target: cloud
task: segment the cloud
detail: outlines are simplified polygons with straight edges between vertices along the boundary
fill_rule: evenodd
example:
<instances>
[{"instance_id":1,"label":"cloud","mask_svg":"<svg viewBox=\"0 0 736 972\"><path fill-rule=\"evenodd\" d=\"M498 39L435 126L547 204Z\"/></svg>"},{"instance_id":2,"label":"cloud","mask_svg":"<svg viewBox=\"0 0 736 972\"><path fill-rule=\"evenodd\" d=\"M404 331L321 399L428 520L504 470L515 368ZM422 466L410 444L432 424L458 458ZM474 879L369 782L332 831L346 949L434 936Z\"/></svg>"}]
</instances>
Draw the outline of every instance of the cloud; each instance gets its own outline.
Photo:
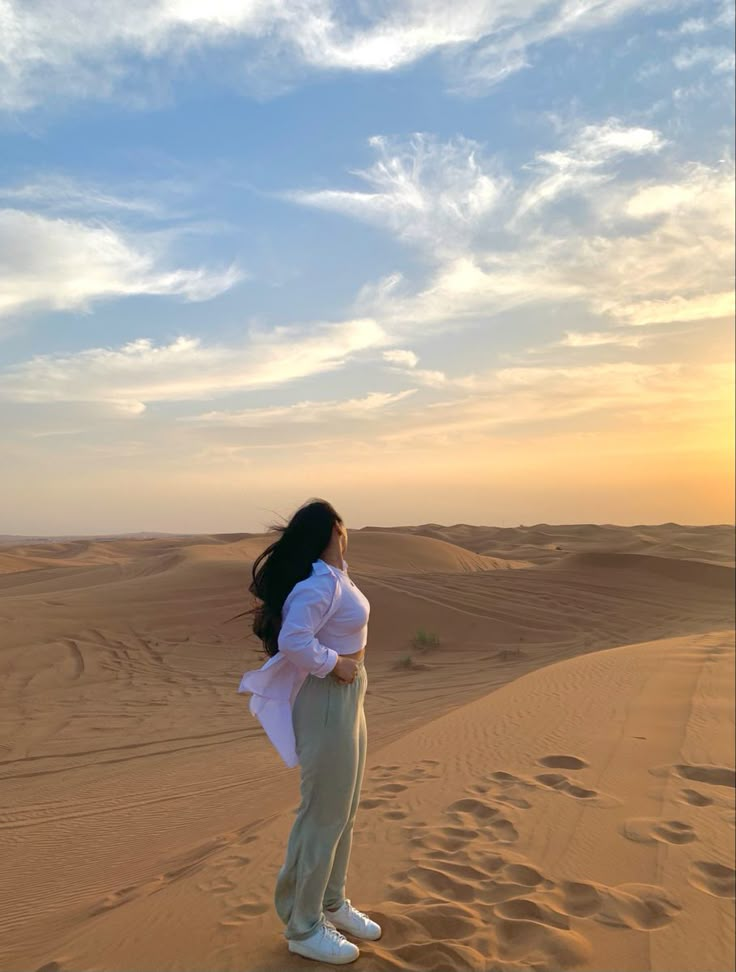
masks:
<instances>
[{"instance_id":1,"label":"cloud","mask_svg":"<svg viewBox=\"0 0 736 972\"><path fill-rule=\"evenodd\" d=\"M731 409L734 382L733 367L730 363L692 364L669 362L653 364L619 362L589 365L535 366L504 368L465 376L464 384L469 393L465 399L453 399L413 411L400 428L391 428L378 436L382 443L402 448L432 444L480 441L494 431L525 425L572 420L584 415L607 412L620 424L633 419L653 427L667 418L674 408L682 409L681 416L692 421L723 421Z\"/></svg>"},{"instance_id":2,"label":"cloud","mask_svg":"<svg viewBox=\"0 0 736 972\"><path fill-rule=\"evenodd\" d=\"M680 34L696 34L704 32L708 30L709 26L708 22L704 18L701 17L697 18L689 18L682 22L673 33Z\"/></svg>"},{"instance_id":3,"label":"cloud","mask_svg":"<svg viewBox=\"0 0 736 972\"><path fill-rule=\"evenodd\" d=\"M719 293L710 293L686 298L678 295L657 300L646 300L636 303L622 304L612 309L615 316L625 319L628 323L638 326L685 321L708 320L734 316L734 295L733 291Z\"/></svg>"},{"instance_id":4,"label":"cloud","mask_svg":"<svg viewBox=\"0 0 736 972\"><path fill-rule=\"evenodd\" d=\"M592 186L601 184L613 178L613 173L602 171L608 163L625 155L638 155L659 152L666 143L659 132L646 128L624 126L616 119L611 119L601 124L587 125L577 132L566 149L539 153L534 163L529 163L525 168L541 170L545 174L523 193L516 210L517 219L532 210L551 202L564 193L574 192L580 194Z\"/></svg>"},{"instance_id":5,"label":"cloud","mask_svg":"<svg viewBox=\"0 0 736 972\"><path fill-rule=\"evenodd\" d=\"M509 180L482 158L479 143L461 136L444 143L430 135L415 133L407 142L378 135L370 138L369 143L379 157L369 169L353 172L372 187L372 192L338 190L294 191L284 195L300 204L334 211L389 230L401 239L431 247L435 254L438 249L456 250L470 239L480 223L485 223L498 204Z\"/></svg>"},{"instance_id":6,"label":"cloud","mask_svg":"<svg viewBox=\"0 0 736 972\"><path fill-rule=\"evenodd\" d=\"M730 411L733 394L733 366L725 363L697 364L666 362L651 364L621 362L578 365L528 366L497 368L457 376L452 382L455 397L437 401L408 402L408 407L384 420L363 431L356 441L350 428L330 439L310 440L310 448L328 451L341 439L346 449L402 452L406 449L480 444L501 432L508 434L527 425L533 427L538 435L552 423L557 435L566 428L579 430L581 417L595 415L631 432L634 425L656 427L676 414L680 422L722 423ZM212 413L211 422L203 415L194 420L212 427L263 427L283 424L293 430L294 423L334 418L349 402L332 401L323 403L306 402L274 409L255 409L232 413ZM276 449L285 443L252 439L246 444L224 444L226 453L247 454L252 449ZM218 448L217 442L206 448Z\"/></svg>"},{"instance_id":7,"label":"cloud","mask_svg":"<svg viewBox=\"0 0 736 972\"><path fill-rule=\"evenodd\" d=\"M414 352L405 350L390 350L383 352L383 357L392 371L402 374L414 384L434 388L447 387L453 384L453 379L449 378L443 371L417 368L418 358Z\"/></svg>"},{"instance_id":8,"label":"cloud","mask_svg":"<svg viewBox=\"0 0 736 972\"><path fill-rule=\"evenodd\" d=\"M55 173L47 173L37 178L37 180L13 187L0 187L0 200L6 200L16 207L20 204L32 204L36 210L40 208L57 213L70 212L88 214L103 211L115 211L152 217L164 215L159 202L150 199L140 198L126 198L94 185L82 184L71 178Z\"/></svg>"},{"instance_id":9,"label":"cloud","mask_svg":"<svg viewBox=\"0 0 736 972\"><path fill-rule=\"evenodd\" d=\"M510 225L489 238L483 234L480 218L475 239L455 252L440 251L423 282L414 284L396 273L362 289L343 320L276 327L269 331L252 330L245 342L223 345L185 336L160 346L145 338L114 349L100 347L69 354L37 356L0 374L0 394L7 399L29 402L73 401L100 402L115 410L135 414L152 402L212 399L237 391L277 386L312 375L343 368L358 354L371 351L384 365L403 374L411 388L464 388L463 381L438 370L420 368L417 354L406 347L437 334L456 332L469 325L496 327L502 313L526 307L575 307L592 318L590 328L569 329L563 339L569 347L618 345L639 348L645 339L624 336L622 328L722 316L730 307L734 245L733 165L730 161L714 166L668 164L667 177L658 181L635 179L608 184L591 198L584 227L558 220L534 224L535 207L522 233ZM120 281L174 283L108 231L68 221L38 217L44 231L59 224L59 246L65 255L69 248L68 228L102 233L101 245L109 240L109 257L103 245L92 246L67 275L58 272L61 299L84 299L79 293L64 294L64 281L99 271L93 292L106 293L110 265L120 293ZM588 146L586 159L598 159L657 143L656 138L610 122L587 128L587 137L567 138L567 145ZM512 181L506 193L511 211L526 190ZM434 141L434 160L443 159L452 171L455 156ZM32 264L36 255L15 251L11 259ZM29 275L19 292L33 293ZM438 185L449 185L445 171L438 173ZM50 301L54 288L48 284L43 298ZM427 189L430 210L436 197ZM50 245L43 233L38 246Z\"/></svg>"},{"instance_id":10,"label":"cloud","mask_svg":"<svg viewBox=\"0 0 736 972\"><path fill-rule=\"evenodd\" d=\"M278 92L306 72L344 71L387 72L406 67L435 52L443 55L455 89L482 91L528 64L528 50L549 40L599 28L633 12L642 13L672 5L672 0L608 0L571 3L567 0L469 0L452 5L442 0L406 0L368 5L343 4L335 0L115 0L93 5L83 0L40 0L32 5L22 0L0 0L0 105L10 111L25 111L54 98L123 98L135 104L146 103L167 80L184 72L194 56L204 48L217 51L218 79L230 75L233 84L242 83L244 75L254 87Z\"/></svg>"},{"instance_id":11,"label":"cloud","mask_svg":"<svg viewBox=\"0 0 736 972\"><path fill-rule=\"evenodd\" d=\"M475 44L460 48L452 59L453 91L469 94L482 94L491 86L503 81L510 75L530 65L534 49L553 39L568 37L602 28L633 13L645 14L675 6L667 0L590 0L563 0L547 4L527 1L514 5L508 3L494 4L489 2L485 7L496 14L494 28L479 38Z\"/></svg>"},{"instance_id":12,"label":"cloud","mask_svg":"<svg viewBox=\"0 0 736 972\"><path fill-rule=\"evenodd\" d=\"M417 291L404 294L390 293L378 296L370 310L397 339L409 340L420 334L439 334L462 328L468 321L491 316L506 310L537 303L573 300L586 296L584 283L573 278L567 279L563 269L554 263L554 240L543 242L528 240L528 249L502 252L479 252L453 258L442 263L433 274L428 284Z\"/></svg>"},{"instance_id":13,"label":"cloud","mask_svg":"<svg viewBox=\"0 0 736 972\"><path fill-rule=\"evenodd\" d=\"M735 61L734 51L724 46L707 45L684 48L674 56L674 65L681 70L687 70L696 66L707 65L716 74L733 74Z\"/></svg>"},{"instance_id":14,"label":"cloud","mask_svg":"<svg viewBox=\"0 0 736 972\"><path fill-rule=\"evenodd\" d=\"M457 253L440 252L429 281L412 291L395 275L361 291L358 302L361 312L378 318L399 341L411 341L418 332L439 333L460 328L469 320L480 321L522 306L580 304L595 316L636 325L721 316L731 294L734 252L733 162L728 160L713 166L700 164L668 165L670 178L659 182L637 179L610 181L589 198L583 227L571 220L542 221L538 205L529 206L523 227L512 217L503 230L485 238L479 227L476 244ZM596 127L596 134L573 139L574 144L589 146L588 160L599 160L629 149L660 145L657 134L608 124ZM512 184L506 194L510 210L527 197L525 188Z\"/></svg>"},{"instance_id":15,"label":"cloud","mask_svg":"<svg viewBox=\"0 0 736 972\"><path fill-rule=\"evenodd\" d=\"M587 348L611 345L626 347L640 347L651 335L636 333L611 331L607 332L580 332L566 331L563 338L555 345L559 347L578 348Z\"/></svg>"},{"instance_id":16,"label":"cloud","mask_svg":"<svg viewBox=\"0 0 736 972\"><path fill-rule=\"evenodd\" d=\"M0 376L0 399L29 403L72 402L100 403L121 414L140 415L150 403L214 399L236 391L279 386L293 380L341 368L352 355L387 343L387 336L376 322L367 319L312 326L308 329L279 327L267 332L252 329L249 340L240 346L205 344L198 338L180 336L169 344L159 345L144 337L117 348L92 348L77 353L37 355L27 361L6 369Z\"/></svg>"},{"instance_id":17,"label":"cloud","mask_svg":"<svg viewBox=\"0 0 736 972\"><path fill-rule=\"evenodd\" d=\"M75 219L53 218L19 209L5 208L0 211L0 316L35 309L86 309L94 300L140 294L179 295L190 301L207 300L230 288L246 276L235 264L222 270L166 268L164 247L154 234L130 235L102 222L87 222Z\"/></svg>"},{"instance_id":18,"label":"cloud","mask_svg":"<svg viewBox=\"0 0 736 972\"><path fill-rule=\"evenodd\" d=\"M400 349L391 349L383 352L383 359L392 364L396 364L411 369L415 368L419 360L417 356L413 351Z\"/></svg>"},{"instance_id":19,"label":"cloud","mask_svg":"<svg viewBox=\"0 0 736 972\"><path fill-rule=\"evenodd\" d=\"M408 389L397 393L372 392L363 397L343 400L311 401L307 400L290 405L247 409L235 411L214 411L191 417L187 417L182 421L233 427L258 428L271 425L289 423L314 423L338 420L374 419L386 408L414 394L417 389Z\"/></svg>"}]
</instances>

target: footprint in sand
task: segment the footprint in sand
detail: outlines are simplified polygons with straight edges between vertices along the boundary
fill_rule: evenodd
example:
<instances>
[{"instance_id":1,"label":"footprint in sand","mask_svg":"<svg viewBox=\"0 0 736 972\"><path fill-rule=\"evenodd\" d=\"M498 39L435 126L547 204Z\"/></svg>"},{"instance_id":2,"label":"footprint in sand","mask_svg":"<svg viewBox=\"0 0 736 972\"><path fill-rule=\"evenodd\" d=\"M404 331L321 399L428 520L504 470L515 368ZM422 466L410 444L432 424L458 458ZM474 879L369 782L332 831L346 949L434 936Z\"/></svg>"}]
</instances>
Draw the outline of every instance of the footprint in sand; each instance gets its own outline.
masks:
<instances>
[{"instance_id":1,"label":"footprint in sand","mask_svg":"<svg viewBox=\"0 0 736 972\"><path fill-rule=\"evenodd\" d=\"M367 785L364 790L364 795L359 805L360 809L368 811L376 809L383 809L383 817L388 820L405 820L409 813L402 806L396 804L395 797L408 790L411 785L437 778L440 774L431 771L439 765L438 760L426 759L412 769L401 772L402 768L399 764L377 764L370 768Z\"/></svg>"},{"instance_id":2,"label":"footprint in sand","mask_svg":"<svg viewBox=\"0 0 736 972\"><path fill-rule=\"evenodd\" d=\"M587 762L577 757L569 755L550 755L536 760L539 764L549 768L554 768L569 769L573 770L582 769L588 766Z\"/></svg>"},{"instance_id":3,"label":"footprint in sand","mask_svg":"<svg viewBox=\"0 0 736 972\"><path fill-rule=\"evenodd\" d=\"M409 783L429 779L438 778L440 774L435 771L441 762L433 759L423 759L415 766L408 770L403 769L399 764L375 764L367 771L371 779L388 779L392 782L396 781Z\"/></svg>"},{"instance_id":4,"label":"footprint in sand","mask_svg":"<svg viewBox=\"0 0 736 972\"><path fill-rule=\"evenodd\" d=\"M419 861L415 867L396 873L391 898L402 903L402 927L395 939L411 943L389 951L391 919L384 931L383 945L375 949L378 954L385 952L385 960L394 965L399 954L421 956L431 963L426 967L437 967L437 954L424 950L424 936L448 947L453 940L463 939L464 952L457 951L454 944L442 968L487 968L487 960L512 963L544 959L544 967L572 968L591 958L591 947L584 935L570 929L569 918L550 904L529 899L528 894L552 885L537 869L521 862L506 862L501 855L487 854L483 865L479 856L474 864L462 863L463 854L455 854L452 860ZM419 933L405 925L410 918L420 926ZM445 938L451 942L436 941Z\"/></svg>"},{"instance_id":5,"label":"footprint in sand","mask_svg":"<svg viewBox=\"0 0 736 972\"><path fill-rule=\"evenodd\" d=\"M545 879L541 873L533 867L524 864L514 863L504 865L503 871L504 875L508 877L514 882L526 887L532 888L544 883Z\"/></svg>"},{"instance_id":6,"label":"footprint in sand","mask_svg":"<svg viewBox=\"0 0 736 972\"><path fill-rule=\"evenodd\" d=\"M689 868L688 880L693 886L713 896L734 899L736 892L736 873L733 867L714 862L702 861L694 861Z\"/></svg>"},{"instance_id":7,"label":"footprint in sand","mask_svg":"<svg viewBox=\"0 0 736 972\"><path fill-rule=\"evenodd\" d=\"M685 822L677 820L662 820L655 818L643 817L639 818L630 818L621 825L621 833L629 840L640 843L655 843L660 842L672 844L681 844L690 843L698 839L696 833L691 825Z\"/></svg>"},{"instance_id":8,"label":"footprint in sand","mask_svg":"<svg viewBox=\"0 0 736 972\"><path fill-rule=\"evenodd\" d=\"M595 885L591 883L566 880L560 880L553 890L553 899L562 912L572 917L586 918L594 916L602 908L603 898L601 890Z\"/></svg>"},{"instance_id":9,"label":"footprint in sand","mask_svg":"<svg viewBox=\"0 0 736 972\"><path fill-rule=\"evenodd\" d=\"M700 807L712 805L714 800L696 790L690 788L686 788L680 791L680 798L679 802L683 802L693 806L697 806Z\"/></svg>"},{"instance_id":10,"label":"footprint in sand","mask_svg":"<svg viewBox=\"0 0 736 972\"><path fill-rule=\"evenodd\" d=\"M519 809L531 809L532 805L530 802L523 798L507 794L498 794L493 798L497 801Z\"/></svg>"},{"instance_id":11,"label":"footprint in sand","mask_svg":"<svg viewBox=\"0 0 736 972\"><path fill-rule=\"evenodd\" d=\"M487 795L491 791L492 797L496 802L501 802L519 809L530 809L532 805L529 801L522 797L512 795L498 792L493 792L494 788L486 784L475 784L468 787L468 791L481 796Z\"/></svg>"},{"instance_id":12,"label":"footprint in sand","mask_svg":"<svg viewBox=\"0 0 736 972\"><path fill-rule=\"evenodd\" d=\"M426 856L436 856L442 859L457 849L464 847L480 836L482 830L469 826L438 826L431 828L413 825L404 828L407 841L412 845L426 852Z\"/></svg>"},{"instance_id":13,"label":"footprint in sand","mask_svg":"<svg viewBox=\"0 0 736 972\"><path fill-rule=\"evenodd\" d=\"M513 919L500 919L495 926L499 958L515 963L536 960L538 956L545 955L545 960L541 968L573 968L589 962L592 957L592 947L589 941L578 932L541 923L537 920Z\"/></svg>"},{"instance_id":14,"label":"footprint in sand","mask_svg":"<svg viewBox=\"0 0 736 972\"><path fill-rule=\"evenodd\" d=\"M499 902L494 909L495 913L502 918L537 922L541 924L564 929L569 929L570 923L568 917L556 911L529 898L519 897Z\"/></svg>"},{"instance_id":15,"label":"footprint in sand","mask_svg":"<svg viewBox=\"0 0 736 972\"><path fill-rule=\"evenodd\" d=\"M536 776L535 780L544 786L566 794L580 800L590 800L599 796L598 791L580 786L570 781L563 774L553 773L544 773Z\"/></svg>"},{"instance_id":16,"label":"footprint in sand","mask_svg":"<svg viewBox=\"0 0 736 972\"><path fill-rule=\"evenodd\" d=\"M672 774L684 779L714 786L728 787L732 789L736 787L736 769L710 764L675 764L653 767L648 771L653 775L659 777L666 777Z\"/></svg>"},{"instance_id":17,"label":"footprint in sand","mask_svg":"<svg viewBox=\"0 0 736 972\"><path fill-rule=\"evenodd\" d=\"M376 788L379 793L394 795L404 791L408 788L406 785L396 782L393 782L380 785Z\"/></svg>"},{"instance_id":18,"label":"footprint in sand","mask_svg":"<svg viewBox=\"0 0 736 972\"><path fill-rule=\"evenodd\" d=\"M223 859L222 864L232 864L235 866L244 866L250 863L251 858L241 855L234 855Z\"/></svg>"},{"instance_id":19,"label":"footprint in sand","mask_svg":"<svg viewBox=\"0 0 736 972\"><path fill-rule=\"evenodd\" d=\"M532 780L504 771L494 771L485 778L491 786L484 793L492 792L494 800L522 809L529 809L531 805L523 792L543 787L579 800L589 802L599 808L609 808L620 804L620 800L591 788L580 785L561 773L538 773ZM570 755L554 754L540 758L537 762L549 768L583 769L588 765L583 759Z\"/></svg>"},{"instance_id":20,"label":"footprint in sand","mask_svg":"<svg viewBox=\"0 0 736 972\"><path fill-rule=\"evenodd\" d=\"M376 764L370 768L371 774L376 776L389 774L398 771L402 767L398 764Z\"/></svg>"},{"instance_id":21,"label":"footprint in sand","mask_svg":"<svg viewBox=\"0 0 736 972\"><path fill-rule=\"evenodd\" d=\"M602 907L593 917L598 922L610 926L648 931L668 925L682 909L680 905L667 896L663 890L654 886L634 884L626 884L602 890Z\"/></svg>"},{"instance_id":22,"label":"footprint in sand","mask_svg":"<svg viewBox=\"0 0 736 972\"><path fill-rule=\"evenodd\" d=\"M391 802L386 799L375 798L361 799L359 806L361 810L370 810L387 805Z\"/></svg>"},{"instance_id":23,"label":"footprint in sand","mask_svg":"<svg viewBox=\"0 0 736 972\"><path fill-rule=\"evenodd\" d=\"M252 918L264 913L269 910L269 904L262 900L257 899L243 900L229 906L228 915L219 921L219 925L226 927L240 926Z\"/></svg>"},{"instance_id":24,"label":"footprint in sand","mask_svg":"<svg viewBox=\"0 0 736 972\"><path fill-rule=\"evenodd\" d=\"M518 833L511 820L504 816L500 809L475 798L466 798L454 802L448 806L446 812L458 818L462 824L464 817L469 816L484 830L487 838L504 843L512 843L518 839Z\"/></svg>"},{"instance_id":25,"label":"footprint in sand","mask_svg":"<svg viewBox=\"0 0 736 972\"><path fill-rule=\"evenodd\" d=\"M207 894L224 894L232 891L238 885L226 877L220 876L213 880L203 883L197 883L197 888Z\"/></svg>"},{"instance_id":26,"label":"footprint in sand","mask_svg":"<svg viewBox=\"0 0 736 972\"><path fill-rule=\"evenodd\" d=\"M490 781L497 784L506 785L533 786L532 784L520 777L504 771L494 771L487 777Z\"/></svg>"},{"instance_id":27,"label":"footprint in sand","mask_svg":"<svg viewBox=\"0 0 736 972\"><path fill-rule=\"evenodd\" d=\"M469 795L444 807L449 824L417 822L402 828L410 848L410 866L394 873L388 887L388 900L402 906L374 912L385 928L381 941L369 946L376 959L393 968L399 965L454 969L493 969L542 968L570 969L591 962L592 948L584 924L571 927L571 919L592 920L613 928L651 931L672 922L682 907L657 886L628 884L612 887L599 883L557 879L542 872L513 849L519 834L501 797L513 796L517 789L540 792L543 787L557 789L562 782L575 787L563 774L540 774L549 778L532 782L498 770L469 786ZM647 820L642 833L651 838L683 843L688 826L679 821ZM733 875L710 864L692 872L691 881L706 884L710 894L733 886ZM553 755L546 768L579 769Z\"/></svg>"},{"instance_id":28,"label":"footprint in sand","mask_svg":"<svg viewBox=\"0 0 736 972\"><path fill-rule=\"evenodd\" d=\"M721 766L697 764L675 764L673 768L678 775L686 779L708 784L733 788L736 787L736 770Z\"/></svg>"}]
</instances>

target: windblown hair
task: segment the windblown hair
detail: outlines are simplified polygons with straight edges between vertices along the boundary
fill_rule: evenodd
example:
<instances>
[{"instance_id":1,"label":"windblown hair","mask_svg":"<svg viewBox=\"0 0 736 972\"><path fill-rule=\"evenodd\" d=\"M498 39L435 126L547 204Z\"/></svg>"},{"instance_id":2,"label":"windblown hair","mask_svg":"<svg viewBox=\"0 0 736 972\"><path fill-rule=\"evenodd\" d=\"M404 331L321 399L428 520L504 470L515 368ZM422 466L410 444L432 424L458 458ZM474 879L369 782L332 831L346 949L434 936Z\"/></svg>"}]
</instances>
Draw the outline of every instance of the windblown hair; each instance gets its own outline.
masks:
<instances>
[{"instance_id":1,"label":"windblown hair","mask_svg":"<svg viewBox=\"0 0 736 972\"><path fill-rule=\"evenodd\" d=\"M260 603L242 614L253 614L252 631L262 642L262 649L270 658L278 653L278 636L281 628L283 604L296 583L310 576L313 564L321 555L330 542L334 525L344 522L332 505L325 500L317 498L306 502L292 516L286 524L270 524L268 529L280 533L280 537L260 554L253 563L250 592Z\"/></svg>"}]
</instances>

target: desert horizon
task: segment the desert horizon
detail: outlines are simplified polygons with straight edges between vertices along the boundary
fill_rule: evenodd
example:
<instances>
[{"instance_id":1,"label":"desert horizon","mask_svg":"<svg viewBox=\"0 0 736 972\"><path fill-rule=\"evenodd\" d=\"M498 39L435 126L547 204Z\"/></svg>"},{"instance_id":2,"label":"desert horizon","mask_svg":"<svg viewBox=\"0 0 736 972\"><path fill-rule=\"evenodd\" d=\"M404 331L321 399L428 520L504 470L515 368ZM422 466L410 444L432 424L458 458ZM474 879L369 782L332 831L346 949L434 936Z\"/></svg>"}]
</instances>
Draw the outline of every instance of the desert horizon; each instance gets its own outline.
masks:
<instances>
[{"instance_id":1,"label":"desert horizon","mask_svg":"<svg viewBox=\"0 0 736 972\"><path fill-rule=\"evenodd\" d=\"M382 525L370 523L360 527L347 527L352 531L388 531L409 532L435 530L473 529L496 530L527 530L544 528L559 529L584 526L600 529L611 528L630 529L665 528L691 528L704 529L736 528L735 522L678 522L670 520L648 523L625 523L612 520L598 524L590 523L566 523L541 521L527 524L509 524L501 526L483 525L459 521L452 524L429 522L412 525ZM94 533L77 533L59 534L38 532L25 534L0 534L0 543L10 544L32 541L104 540L125 539L146 539L209 536L223 538L241 538L266 535L270 530L252 531L234 530L188 531L158 531L141 529L130 531L110 531Z\"/></svg>"},{"instance_id":2,"label":"desert horizon","mask_svg":"<svg viewBox=\"0 0 736 972\"><path fill-rule=\"evenodd\" d=\"M366 653L368 760L353 842L349 895L384 927L378 942L361 942L360 966L368 970L544 970L702 972L729 968L734 922L734 526L539 524L514 528L429 524L348 529L349 574L372 602ZM285 952L272 902L273 884L298 798L298 771L284 767L237 687L242 672L260 666L266 657L238 613L247 607L251 564L273 534L0 539L2 813L0 823L0 968L67 971L194 968L276 971L305 968L305 958Z\"/></svg>"}]
</instances>

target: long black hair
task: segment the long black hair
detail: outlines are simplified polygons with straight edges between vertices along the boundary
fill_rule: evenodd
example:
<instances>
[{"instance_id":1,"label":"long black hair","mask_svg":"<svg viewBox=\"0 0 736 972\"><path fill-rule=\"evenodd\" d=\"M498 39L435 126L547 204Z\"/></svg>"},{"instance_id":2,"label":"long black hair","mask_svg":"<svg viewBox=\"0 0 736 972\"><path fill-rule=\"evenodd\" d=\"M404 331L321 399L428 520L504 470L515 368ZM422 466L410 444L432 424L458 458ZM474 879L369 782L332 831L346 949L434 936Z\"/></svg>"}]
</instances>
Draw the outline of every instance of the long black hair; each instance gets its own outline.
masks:
<instances>
[{"instance_id":1,"label":"long black hair","mask_svg":"<svg viewBox=\"0 0 736 972\"><path fill-rule=\"evenodd\" d=\"M286 524L270 524L268 529L280 533L279 538L260 553L252 566L252 581L248 589L260 603L242 614L253 614L252 631L262 641L262 650L271 658L278 653L278 635L281 629L283 604L296 583L310 576L313 564L322 554L330 542L335 524L343 525L343 520L331 504L324 499L314 498L301 505Z\"/></svg>"}]
</instances>

